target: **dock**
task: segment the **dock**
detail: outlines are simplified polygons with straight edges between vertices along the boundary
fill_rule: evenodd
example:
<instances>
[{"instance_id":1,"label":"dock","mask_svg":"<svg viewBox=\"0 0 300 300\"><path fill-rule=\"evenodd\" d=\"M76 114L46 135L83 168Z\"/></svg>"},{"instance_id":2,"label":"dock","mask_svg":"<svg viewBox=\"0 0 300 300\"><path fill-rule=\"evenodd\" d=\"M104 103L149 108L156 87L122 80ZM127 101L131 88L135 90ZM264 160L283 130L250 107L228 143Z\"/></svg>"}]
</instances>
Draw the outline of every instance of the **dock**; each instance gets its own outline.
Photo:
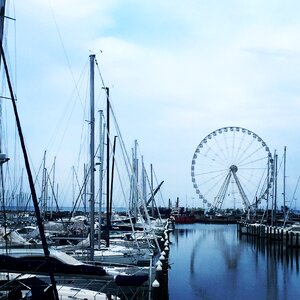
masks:
<instances>
[{"instance_id":1,"label":"dock","mask_svg":"<svg viewBox=\"0 0 300 300\"><path fill-rule=\"evenodd\" d=\"M286 249L291 248L298 250L300 249L300 231L298 232L300 225L297 226L297 230L292 230L292 227L286 228L279 227L275 226L271 226L263 224L242 222L237 222L237 231L239 235L245 235L253 239L262 240L267 244L278 244L285 247Z\"/></svg>"}]
</instances>

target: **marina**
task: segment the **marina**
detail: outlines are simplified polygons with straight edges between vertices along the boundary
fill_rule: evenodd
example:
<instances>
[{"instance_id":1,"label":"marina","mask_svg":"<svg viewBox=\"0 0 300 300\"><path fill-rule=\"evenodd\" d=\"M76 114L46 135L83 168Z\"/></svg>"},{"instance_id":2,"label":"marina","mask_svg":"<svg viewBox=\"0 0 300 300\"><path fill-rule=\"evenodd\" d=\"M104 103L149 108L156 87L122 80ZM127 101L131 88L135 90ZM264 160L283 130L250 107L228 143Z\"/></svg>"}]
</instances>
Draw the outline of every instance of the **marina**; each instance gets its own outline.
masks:
<instances>
[{"instance_id":1,"label":"marina","mask_svg":"<svg viewBox=\"0 0 300 300\"><path fill-rule=\"evenodd\" d=\"M197 8L194 20L187 16L194 15L193 8L182 7L165 21L171 6L133 1L127 7L122 1L83 3L66 0L43 2L35 1L25 4L11 0L0 0L0 69L2 76L0 102L0 300L236 300L299 300L300 213L296 206L300 175L288 168L287 147L277 132L278 126L287 127L276 118L276 126L263 118L258 121L255 116L267 114L259 102L260 113L252 108L252 100L245 105L243 114L236 113L239 106L243 107L242 99L227 100L241 95L242 83L238 82L231 86L225 73L218 84L208 84L223 68L231 72L231 65L226 67L227 59L217 59L206 51L204 62L198 52L193 61L165 50L179 48L190 58L196 36L209 29L201 23L196 31L192 25L198 19L219 21L220 17L199 18L198 13L206 8L193 3L188 3ZM266 49L258 44L247 45L243 42L232 42L241 54L234 51L234 57L256 54L280 58L295 57L282 52L297 53L298 49ZM156 37L167 23L177 18L178 26L191 44L175 39L172 48L168 45L173 36L168 32L161 41L156 43ZM207 97L205 101L189 102L194 91ZM22 28L21 43L14 41L19 24ZM253 78L244 82L254 82L252 89L258 89L257 70ZM148 34L154 37L151 43L138 44ZM21 8L20 24L15 22L16 7ZM159 51L150 51L154 44L165 44ZM202 78L200 73L207 60L209 65ZM182 17L191 31L185 35ZM199 42L204 49L214 33L209 38ZM242 97L254 99L251 89ZM77 49L73 57L68 56L70 47ZM21 93L17 92L19 75L21 80ZM147 14L151 17L148 25L143 22ZM66 32L62 33L59 20L64 24ZM81 27L85 30L78 45ZM284 149L282 158L276 147ZM136 19L131 10L141 13ZM252 58L250 67L258 65ZM222 101L214 103L216 94ZM31 27L24 35L27 22ZM218 71L213 71L215 58ZM51 14L53 29L48 23ZM51 34L54 27L57 40ZM60 54L55 45L60 42ZM239 69L244 70L244 65L239 63ZM37 43L38 35L44 41ZM141 26L144 30L135 35ZM207 86L212 87L203 93Z\"/></svg>"},{"instance_id":2,"label":"marina","mask_svg":"<svg viewBox=\"0 0 300 300\"><path fill-rule=\"evenodd\" d=\"M82 164L80 182L76 172L76 192L73 184L73 206L65 214L60 212L58 201L58 191L53 188L55 181L55 166L50 167L51 176L46 166L46 150L43 157L40 196L37 195L37 185L34 179L18 111L12 82L1 36L1 60L11 101L27 177L28 178L27 193L19 192L15 197L5 196L5 178L3 170L10 160L5 153L0 153L1 183L0 249L0 299L15 300L28 299L37 300L44 299L55 300L72 298L78 299L161 299L167 288L167 282L164 278L169 254L169 234L174 228L174 222L169 218L163 218L157 210L155 197L163 182L154 187L153 168L151 164L151 183L143 162L139 160L137 151L138 143L134 142L133 156L129 158L110 100L109 88L104 85L103 77L99 74L106 97L106 117L100 109L99 120L99 134L96 141L95 126L95 69L97 63L95 54L89 55L89 122L87 130L88 159ZM123 214L113 209L117 197L113 197L116 189L121 189L125 208ZM0 1L1 35L5 26L5 1ZM118 134L120 146L116 149L116 136L111 134ZM122 162L123 175L119 174ZM99 169L96 174L96 165Z\"/></svg>"},{"instance_id":3,"label":"marina","mask_svg":"<svg viewBox=\"0 0 300 300\"><path fill-rule=\"evenodd\" d=\"M290 244L291 235L287 238L288 228L285 233L282 229L253 223L221 224L207 224L203 223L185 224L170 224L170 228L166 227L159 239L160 248L165 250L153 262L152 274L151 279L144 287L131 287L129 292L124 285L124 281L120 279L119 285L107 284L115 279L108 274L112 271L116 274L123 268L114 264L109 268L109 264L102 264L102 268L108 273L99 280L91 275L75 274L64 279L57 268L56 272L57 285L69 287L71 279L82 293L89 290L106 295L110 294L123 299L144 299L186 299L238 299L279 299L298 299L300 295L297 286L299 278L299 262L300 250L297 243ZM25 270L29 271L28 266L10 260L5 264L1 262L2 270L12 274ZM13 257L22 257L21 253L26 251L32 255L42 254L42 249L31 244L22 250L19 245L15 250L18 255ZM43 282L44 289L48 286L47 272L41 270L30 274ZM150 274L145 268L143 274ZM10 244L10 249L9 253L14 254ZM296 242L298 233L294 233ZM149 295L150 285L152 290ZM20 269L12 269L16 266ZM295 230L299 227L293 226ZM35 265L39 266L37 260ZM178 274L185 274L179 277ZM135 270L133 274L138 274Z\"/></svg>"},{"instance_id":4,"label":"marina","mask_svg":"<svg viewBox=\"0 0 300 300\"><path fill-rule=\"evenodd\" d=\"M107 297L113 296L122 299L161 299L162 291L167 291L167 282L162 279L160 267L167 271L166 264L169 252L168 246L170 233L174 228L174 223L166 220L155 238L159 238L158 245L148 239L149 243L144 242L133 239L129 240L126 236L131 232L123 232L116 237L111 237L110 247L105 246L105 240L101 241L100 249L95 246L93 259L90 258L91 248L89 243L80 242L80 235L75 239L70 239L67 233L60 232L60 240L67 239L69 244L57 246L56 233L45 229L49 251L50 267L45 258L41 242L36 234L37 227L33 225L23 227L32 230L27 232L11 227L1 227L0 244L0 270L2 275L0 299L12 299L12 294L22 293L22 297L31 290L33 299L38 299L45 289L51 287L51 283L48 270L53 269L56 283L60 286L59 291L66 293L63 287L71 289L76 287L80 293L101 293ZM15 274L15 277L25 276L25 282L18 280L7 280L6 274ZM29 277L32 282L25 289ZM7 214L7 222L9 222L11 214ZM45 221L44 227L50 229ZM89 242L89 235L84 239ZM13 226L21 226L20 223ZM52 227L55 222L51 221ZM61 223L57 222L56 227ZM31 278L36 278L35 282Z\"/></svg>"}]
</instances>

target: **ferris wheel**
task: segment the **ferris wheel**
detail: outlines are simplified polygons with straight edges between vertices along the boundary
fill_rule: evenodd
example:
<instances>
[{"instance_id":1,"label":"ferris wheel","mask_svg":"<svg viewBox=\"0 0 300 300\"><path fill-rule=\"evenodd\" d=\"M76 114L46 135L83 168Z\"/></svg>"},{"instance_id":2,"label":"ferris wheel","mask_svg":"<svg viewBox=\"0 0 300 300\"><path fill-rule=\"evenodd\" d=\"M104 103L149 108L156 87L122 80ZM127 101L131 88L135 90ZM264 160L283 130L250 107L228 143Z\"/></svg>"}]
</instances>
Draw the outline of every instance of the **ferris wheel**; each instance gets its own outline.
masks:
<instances>
[{"instance_id":1,"label":"ferris wheel","mask_svg":"<svg viewBox=\"0 0 300 300\"><path fill-rule=\"evenodd\" d=\"M273 180L273 160L269 148L266 144L258 135L247 129L239 127L224 127L214 131L206 136L199 144L194 153L191 166L191 173L193 185L200 200L202 200L204 205L215 210L222 208L241 208L245 211L252 210L260 203L262 199L266 199Z\"/></svg>"}]
</instances>

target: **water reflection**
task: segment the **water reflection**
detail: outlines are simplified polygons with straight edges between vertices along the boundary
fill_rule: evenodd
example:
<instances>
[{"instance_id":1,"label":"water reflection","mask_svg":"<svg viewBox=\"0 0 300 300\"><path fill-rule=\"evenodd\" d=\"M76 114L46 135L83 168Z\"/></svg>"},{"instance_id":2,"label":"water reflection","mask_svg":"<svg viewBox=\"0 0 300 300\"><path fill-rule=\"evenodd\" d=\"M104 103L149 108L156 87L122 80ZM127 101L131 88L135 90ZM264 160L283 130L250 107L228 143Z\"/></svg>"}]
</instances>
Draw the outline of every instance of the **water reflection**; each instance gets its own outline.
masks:
<instances>
[{"instance_id":1,"label":"water reflection","mask_svg":"<svg viewBox=\"0 0 300 300\"><path fill-rule=\"evenodd\" d=\"M192 248L191 258L190 265L190 271L193 275L195 266L195 260L197 256L197 251L199 251L199 247L201 243L206 243L206 238L212 238L216 244L216 247L220 249L228 269L236 268L238 263L239 258L243 247L241 244L235 242L233 235L228 237L224 233L224 228L218 228L220 229L206 230L202 230L199 237L195 242Z\"/></svg>"},{"instance_id":2,"label":"water reflection","mask_svg":"<svg viewBox=\"0 0 300 300\"><path fill-rule=\"evenodd\" d=\"M240 299L262 299L283 300L300 299L300 291L298 291L299 271L299 258L297 254L291 256L291 249L284 249L280 246L272 247L261 242L237 237L236 225L222 225L192 224L190 225L179 225L171 236L170 262L173 266L169 272L169 299L200 299L213 300Z\"/></svg>"}]
</instances>

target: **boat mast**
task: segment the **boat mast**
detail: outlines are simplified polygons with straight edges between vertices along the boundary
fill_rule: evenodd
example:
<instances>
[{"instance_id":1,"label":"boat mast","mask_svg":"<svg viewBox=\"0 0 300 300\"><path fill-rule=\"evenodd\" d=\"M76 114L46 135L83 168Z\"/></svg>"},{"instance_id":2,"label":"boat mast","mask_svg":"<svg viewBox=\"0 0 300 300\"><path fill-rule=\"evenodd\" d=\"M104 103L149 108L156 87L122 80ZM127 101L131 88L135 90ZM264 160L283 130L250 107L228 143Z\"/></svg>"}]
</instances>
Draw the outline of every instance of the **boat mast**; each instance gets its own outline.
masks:
<instances>
[{"instance_id":1,"label":"boat mast","mask_svg":"<svg viewBox=\"0 0 300 300\"><path fill-rule=\"evenodd\" d=\"M109 247L109 232L111 220L110 219L110 166L109 168L110 164L109 158L110 152L109 142L110 143L109 139L110 129L110 113L109 92L109 88L107 87L104 89L106 90L107 100L107 106L106 104L107 114L106 118L107 120L107 132L106 159L106 169L107 167L106 176L106 210L107 208L106 215L106 235L105 233L106 239L106 247Z\"/></svg>"},{"instance_id":2,"label":"boat mast","mask_svg":"<svg viewBox=\"0 0 300 300\"><path fill-rule=\"evenodd\" d=\"M138 216L138 168L137 149L137 140L134 140L134 147L132 157L133 170L132 179L132 204L133 214L136 220L137 220Z\"/></svg>"},{"instance_id":3,"label":"boat mast","mask_svg":"<svg viewBox=\"0 0 300 300\"><path fill-rule=\"evenodd\" d=\"M286 210L286 147L287 149L286 145L284 148L284 166L283 183L283 212L284 220L286 220L286 215L287 217Z\"/></svg>"},{"instance_id":4,"label":"boat mast","mask_svg":"<svg viewBox=\"0 0 300 300\"><path fill-rule=\"evenodd\" d=\"M142 166L142 174L141 172L142 180L142 189L143 201L146 201L147 197L147 193L146 178L146 169L144 163L144 158L145 157L141 156Z\"/></svg>"},{"instance_id":5,"label":"boat mast","mask_svg":"<svg viewBox=\"0 0 300 300\"><path fill-rule=\"evenodd\" d=\"M151 207L151 214L153 218L154 216L154 202L153 187L153 167L151 163L150 166L150 170L151 174L150 172L151 178L151 192L152 196Z\"/></svg>"},{"instance_id":6,"label":"boat mast","mask_svg":"<svg viewBox=\"0 0 300 300\"><path fill-rule=\"evenodd\" d=\"M76 167L72 166L72 217L74 217L75 207L75 168Z\"/></svg>"},{"instance_id":7,"label":"boat mast","mask_svg":"<svg viewBox=\"0 0 300 300\"><path fill-rule=\"evenodd\" d=\"M83 187L84 187L82 198L82 200L84 208L84 214L86 217L87 213L87 200L86 202L87 194L87 184L86 179L88 175L87 176L87 172L88 174L86 164L84 164L84 171L83 169L84 177L84 183Z\"/></svg>"},{"instance_id":8,"label":"boat mast","mask_svg":"<svg viewBox=\"0 0 300 300\"><path fill-rule=\"evenodd\" d=\"M50 254L47 243L42 222L42 220L38 203L38 200L34 184L34 182L30 167L29 160L20 121L17 109L15 97L12 86L11 82L4 52L2 44L1 45L1 54L3 61L10 95L12 102L14 114L15 115L17 128L20 140L21 148L23 153L24 161L26 169L33 202L38 226L45 258L47 264L49 269L49 274L51 282L53 289L53 293L54 299L59 299L55 280L50 258ZM1 13L4 12L4 8L1 8Z\"/></svg>"},{"instance_id":9,"label":"boat mast","mask_svg":"<svg viewBox=\"0 0 300 300\"><path fill-rule=\"evenodd\" d=\"M100 250L101 235L102 213L103 183L103 176L104 146L104 140L105 124L103 124L103 118L104 118L103 114L103 110L100 110L99 113L99 202L98 221L99 225L98 232L98 250Z\"/></svg>"},{"instance_id":10,"label":"boat mast","mask_svg":"<svg viewBox=\"0 0 300 300\"><path fill-rule=\"evenodd\" d=\"M94 259L94 203L94 190L95 186L94 175L94 147L95 149L94 142L95 121L94 110L94 73L95 55L93 54L94 55L90 55L90 172L91 176L90 183L90 249L91 247L90 256L90 260L93 261Z\"/></svg>"},{"instance_id":11,"label":"boat mast","mask_svg":"<svg viewBox=\"0 0 300 300\"><path fill-rule=\"evenodd\" d=\"M0 42L2 46L3 42L3 33L4 25L5 9L5 4L6 0L0 0Z\"/></svg>"},{"instance_id":12,"label":"boat mast","mask_svg":"<svg viewBox=\"0 0 300 300\"><path fill-rule=\"evenodd\" d=\"M270 185L269 181L270 179L270 169L272 166L272 160L270 156L269 155L268 162L267 175L267 179L268 191L266 197L266 210L265 208L266 215L266 219L268 223L269 215L269 211L268 213L269 205L269 200L270 188L269 184ZM264 215L262 218L262 222L263 220Z\"/></svg>"},{"instance_id":13,"label":"boat mast","mask_svg":"<svg viewBox=\"0 0 300 300\"><path fill-rule=\"evenodd\" d=\"M42 182L42 193L41 197L42 209L42 213L45 221L46 218L47 206L47 198L46 187L47 183L46 174L46 151L44 151L43 164Z\"/></svg>"},{"instance_id":14,"label":"boat mast","mask_svg":"<svg viewBox=\"0 0 300 300\"><path fill-rule=\"evenodd\" d=\"M52 189L51 205L50 208L50 218L52 221L53 217L53 207L55 199L59 198L57 197L59 196L55 194L55 179L56 163L56 157L54 157L53 167L53 171L52 184L51 183Z\"/></svg>"},{"instance_id":15,"label":"boat mast","mask_svg":"<svg viewBox=\"0 0 300 300\"><path fill-rule=\"evenodd\" d=\"M5 200L4 184L3 171L3 165L7 160L6 155L2 153L2 136L1 134L0 143L0 156L1 154L0 163L1 183L1 207L4 219L4 233L6 236L7 224L6 217L7 219ZM3 36L4 21L5 5L5 0L1 0L0 3L0 40L1 46L2 48ZM1 127L0 128L2 128L2 102L0 105L0 123ZM7 240L5 244L6 246L6 253L7 251ZM1 55L0 57L0 66L1 64Z\"/></svg>"},{"instance_id":16,"label":"boat mast","mask_svg":"<svg viewBox=\"0 0 300 300\"><path fill-rule=\"evenodd\" d=\"M275 225L274 224L274 222L276 218L277 202L277 157L278 157L275 149L274 156L274 182L273 187L272 204L272 209L271 226Z\"/></svg>"},{"instance_id":17,"label":"boat mast","mask_svg":"<svg viewBox=\"0 0 300 300\"><path fill-rule=\"evenodd\" d=\"M114 136L113 150L112 165L111 181L110 190L110 194L109 215L111 218L112 214L112 202L113 190L114 176L115 160L116 143L117 136Z\"/></svg>"}]
</instances>

